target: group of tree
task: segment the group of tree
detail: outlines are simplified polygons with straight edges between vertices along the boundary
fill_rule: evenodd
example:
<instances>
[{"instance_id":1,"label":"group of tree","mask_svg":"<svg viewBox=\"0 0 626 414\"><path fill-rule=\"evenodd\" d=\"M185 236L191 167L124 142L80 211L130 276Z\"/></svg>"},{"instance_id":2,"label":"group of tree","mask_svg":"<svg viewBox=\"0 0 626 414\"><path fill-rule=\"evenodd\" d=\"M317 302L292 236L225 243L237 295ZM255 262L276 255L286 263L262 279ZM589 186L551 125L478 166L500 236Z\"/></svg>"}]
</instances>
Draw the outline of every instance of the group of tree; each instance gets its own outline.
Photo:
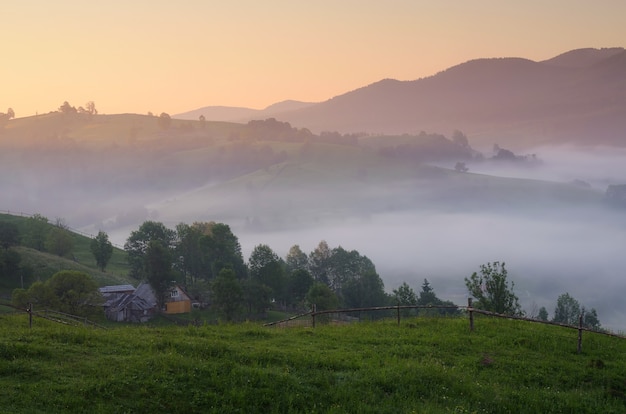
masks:
<instances>
[{"instance_id":1,"label":"group of tree","mask_svg":"<svg viewBox=\"0 0 626 414\"><path fill-rule=\"evenodd\" d=\"M469 293L476 301L473 306L477 308L500 314L516 316L524 316L525 314L519 303L519 299L514 292L514 282L508 280L508 272L504 263L497 262L489 263L480 266L480 272L474 272L469 278L465 278L465 283ZM568 325L577 326L581 316L583 326L589 329L600 330L601 326L596 310L592 307L588 312L580 303L566 292L558 297L553 317L551 322ZM545 321L549 320L548 313L546 307L541 307L536 318Z\"/></svg>"},{"instance_id":2,"label":"group of tree","mask_svg":"<svg viewBox=\"0 0 626 414\"><path fill-rule=\"evenodd\" d=\"M553 317L550 321L556 323L575 326L579 325L579 318L582 317L582 325L589 329L596 330L600 330L601 326L596 309L592 307L589 311L583 305L582 308L578 301L567 292L562 294L558 297L554 311ZM548 321L549 317L546 307L541 307L538 313L537 318L544 321Z\"/></svg>"},{"instance_id":3,"label":"group of tree","mask_svg":"<svg viewBox=\"0 0 626 414\"><path fill-rule=\"evenodd\" d=\"M14 118L15 117L15 113L13 109L12 108L8 108L6 113L0 112L0 127L4 126L9 120Z\"/></svg>"},{"instance_id":4,"label":"group of tree","mask_svg":"<svg viewBox=\"0 0 626 414\"><path fill-rule=\"evenodd\" d=\"M71 105L70 105L68 101L64 101L62 105L58 108L58 112L59 112L65 115L78 114L83 114L94 115L98 114L98 112L93 101L87 102L84 107L80 106L77 108Z\"/></svg>"},{"instance_id":5,"label":"group of tree","mask_svg":"<svg viewBox=\"0 0 626 414\"><path fill-rule=\"evenodd\" d=\"M437 297L432 286L428 280L425 278L419 295L404 281L401 286L393 290L393 296L399 306L408 306L402 310L403 316L421 315L424 316L447 315L459 315L459 308L452 301L445 301ZM421 308L410 308L410 306L418 306Z\"/></svg>"},{"instance_id":6,"label":"group of tree","mask_svg":"<svg viewBox=\"0 0 626 414\"><path fill-rule=\"evenodd\" d=\"M18 288L13 291L12 299L13 305L25 309L31 304L36 309L51 309L78 316L90 316L103 313L101 306L102 298L98 291L98 287L92 277L86 273L72 270L65 270L56 273L51 278L44 282L36 281L27 289Z\"/></svg>"},{"instance_id":7,"label":"group of tree","mask_svg":"<svg viewBox=\"0 0 626 414\"><path fill-rule=\"evenodd\" d=\"M162 222L146 221L129 236L125 245L133 278L149 281L155 291L158 300L164 298L173 283L181 283L202 302L210 302L228 321L242 314L255 315L263 314L271 305L284 309L303 309L315 303L319 309L326 306L335 305L350 308L386 305L390 300L384 289L384 285L371 260L354 250L348 251L340 247L331 249L324 240L308 255L294 244L284 260L266 244L255 245L246 264L243 257L238 239L227 224L212 222L181 223L174 229L168 229Z\"/></svg>"}]
</instances>

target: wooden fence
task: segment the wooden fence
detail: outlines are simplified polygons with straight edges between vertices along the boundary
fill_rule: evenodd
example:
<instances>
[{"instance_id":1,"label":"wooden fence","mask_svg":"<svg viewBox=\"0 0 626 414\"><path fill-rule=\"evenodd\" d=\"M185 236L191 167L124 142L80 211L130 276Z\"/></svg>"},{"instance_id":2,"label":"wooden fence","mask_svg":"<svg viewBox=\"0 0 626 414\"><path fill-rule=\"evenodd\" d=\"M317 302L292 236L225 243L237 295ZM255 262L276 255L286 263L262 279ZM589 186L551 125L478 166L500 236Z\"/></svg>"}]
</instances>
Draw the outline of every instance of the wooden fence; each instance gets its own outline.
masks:
<instances>
[{"instance_id":1,"label":"wooden fence","mask_svg":"<svg viewBox=\"0 0 626 414\"><path fill-rule=\"evenodd\" d=\"M293 316L287 319L264 324L264 326L280 326L284 327L295 326L309 326L314 328L319 317L328 316L329 318L323 322L337 324L355 322L361 318L349 318L340 316L353 313L389 311L394 311L397 324L400 325L402 310L417 309L430 309L453 310L463 311L468 315L469 323L469 330L474 332L475 322L474 314L479 314L491 317L495 317L559 326L565 328L578 330L577 352L582 353L582 335L584 331L625 339L626 337L622 335L603 330L594 330L583 326L583 315L580 313L577 326L518 316L497 313L474 308L472 303L472 299L468 298L468 306L442 306L402 305L343 309L325 310L317 311L315 305L312 306L312 311ZM331 315L337 315L340 317L330 318Z\"/></svg>"},{"instance_id":2,"label":"wooden fence","mask_svg":"<svg viewBox=\"0 0 626 414\"><path fill-rule=\"evenodd\" d=\"M32 327L33 316L70 326L88 326L103 329L108 329L92 321L85 317L74 315L48 309L46 309L35 311L31 303L26 309L24 309L13 305L9 303L0 302L0 305L12 308L19 312L26 312L29 316L29 327Z\"/></svg>"}]
</instances>

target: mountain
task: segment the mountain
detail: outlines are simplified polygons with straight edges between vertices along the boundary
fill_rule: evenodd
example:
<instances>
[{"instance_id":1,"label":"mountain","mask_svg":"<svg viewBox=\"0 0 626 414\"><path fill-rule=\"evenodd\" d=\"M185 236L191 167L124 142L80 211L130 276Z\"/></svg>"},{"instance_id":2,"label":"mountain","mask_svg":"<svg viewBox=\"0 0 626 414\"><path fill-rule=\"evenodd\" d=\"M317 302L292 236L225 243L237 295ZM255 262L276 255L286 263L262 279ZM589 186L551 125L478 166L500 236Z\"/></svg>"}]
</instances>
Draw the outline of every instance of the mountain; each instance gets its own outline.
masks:
<instances>
[{"instance_id":1,"label":"mountain","mask_svg":"<svg viewBox=\"0 0 626 414\"><path fill-rule=\"evenodd\" d=\"M278 103L273 104L261 110L243 107L209 106L186 112L174 115L174 119L197 120L200 116L204 116L206 120L215 121L238 122L246 122L253 119L264 119L272 117L276 114L281 114L315 105L312 103L290 100L286 100Z\"/></svg>"},{"instance_id":2,"label":"mountain","mask_svg":"<svg viewBox=\"0 0 626 414\"><path fill-rule=\"evenodd\" d=\"M626 51L620 47L599 49L588 48L569 51L550 59L538 62L521 58L496 58L472 60L450 68L430 77L409 81L386 79L316 104L294 103L271 106L261 111L252 110L227 113L215 111L206 119L247 121L271 116L300 128L307 128L316 133L324 131L381 133L390 134L433 132L448 134L457 129L468 135L472 145L490 147L495 143L516 149L524 149L543 144L561 144L626 146ZM196 120L200 110L187 113Z\"/></svg>"}]
</instances>

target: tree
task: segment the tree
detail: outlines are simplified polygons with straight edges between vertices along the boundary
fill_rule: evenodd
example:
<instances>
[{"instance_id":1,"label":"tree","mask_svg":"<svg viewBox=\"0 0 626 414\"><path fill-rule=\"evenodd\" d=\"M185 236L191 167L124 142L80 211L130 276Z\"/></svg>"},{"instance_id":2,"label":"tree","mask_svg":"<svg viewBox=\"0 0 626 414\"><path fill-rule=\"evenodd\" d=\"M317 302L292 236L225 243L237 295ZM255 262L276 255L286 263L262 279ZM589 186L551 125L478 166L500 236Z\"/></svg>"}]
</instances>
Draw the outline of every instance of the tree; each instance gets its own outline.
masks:
<instances>
[{"instance_id":1,"label":"tree","mask_svg":"<svg viewBox=\"0 0 626 414\"><path fill-rule=\"evenodd\" d=\"M48 219L40 214L36 214L26 220L24 239L24 244L28 247L30 247L40 251L44 251L47 233L50 228L48 224Z\"/></svg>"},{"instance_id":2,"label":"tree","mask_svg":"<svg viewBox=\"0 0 626 414\"><path fill-rule=\"evenodd\" d=\"M236 276L235 272L231 269L222 269L217 277L211 282L211 289L213 301L213 305L219 313L222 316L228 321L232 321L242 307L243 299L243 290L241 285Z\"/></svg>"},{"instance_id":3,"label":"tree","mask_svg":"<svg viewBox=\"0 0 626 414\"><path fill-rule=\"evenodd\" d=\"M306 254L300 249L299 245L293 245L289 250L285 260L286 268L289 273L293 272L297 270L308 270L308 258Z\"/></svg>"},{"instance_id":4,"label":"tree","mask_svg":"<svg viewBox=\"0 0 626 414\"><path fill-rule=\"evenodd\" d=\"M314 282L313 278L309 272L304 269L296 269L287 275L287 302L291 305L298 305L303 303L307 293L313 284Z\"/></svg>"},{"instance_id":5,"label":"tree","mask_svg":"<svg viewBox=\"0 0 626 414\"><path fill-rule=\"evenodd\" d=\"M88 114L93 115L97 115L98 113L98 112L93 101L88 101L85 106L85 110Z\"/></svg>"},{"instance_id":6,"label":"tree","mask_svg":"<svg viewBox=\"0 0 626 414\"><path fill-rule=\"evenodd\" d=\"M4 250L8 250L11 247L19 244L19 230L16 224L11 222L4 221L0 221L0 245Z\"/></svg>"},{"instance_id":7,"label":"tree","mask_svg":"<svg viewBox=\"0 0 626 414\"><path fill-rule=\"evenodd\" d=\"M323 239L309 256L309 269L311 274L316 282L321 282L327 284L329 283L330 258L332 257L332 253L326 241Z\"/></svg>"},{"instance_id":8,"label":"tree","mask_svg":"<svg viewBox=\"0 0 626 414\"><path fill-rule=\"evenodd\" d=\"M170 115L164 112L159 115L158 122L159 126L161 129L166 130L170 128L171 124L171 119Z\"/></svg>"},{"instance_id":9,"label":"tree","mask_svg":"<svg viewBox=\"0 0 626 414\"><path fill-rule=\"evenodd\" d=\"M537 317L537 319L541 320L542 321L548 321L548 313L546 308L542 306L539 310Z\"/></svg>"},{"instance_id":10,"label":"tree","mask_svg":"<svg viewBox=\"0 0 626 414\"><path fill-rule=\"evenodd\" d=\"M326 285L322 283L317 282L310 288L306 295L306 300L310 306L315 305L317 311L325 310L329 310L336 309L339 305L339 300L333 291Z\"/></svg>"},{"instance_id":11,"label":"tree","mask_svg":"<svg viewBox=\"0 0 626 414\"><path fill-rule=\"evenodd\" d=\"M58 111L65 115L73 114L77 113L77 109L69 104L67 101L63 101L65 102L58 108Z\"/></svg>"},{"instance_id":12,"label":"tree","mask_svg":"<svg viewBox=\"0 0 626 414\"><path fill-rule=\"evenodd\" d=\"M107 233L99 231L97 236L91 241L90 248L93 255L99 268L104 272L107 265L112 256L113 250L112 244L109 240Z\"/></svg>"},{"instance_id":13,"label":"tree","mask_svg":"<svg viewBox=\"0 0 626 414\"><path fill-rule=\"evenodd\" d=\"M455 171L463 173L467 172L469 170L465 163L463 162L457 162L454 167Z\"/></svg>"},{"instance_id":14,"label":"tree","mask_svg":"<svg viewBox=\"0 0 626 414\"><path fill-rule=\"evenodd\" d=\"M240 244L238 239L233 233L228 225L223 223L209 222L211 223L194 223L194 226L198 225L203 228L203 236L199 241L201 245L202 249L206 249L206 253L210 264L211 276L214 277L224 268L232 268L235 272L238 278L242 279L247 276L247 269L244 262Z\"/></svg>"},{"instance_id":15,"label":"tree","mask_svg":"<svg viewBox=\"0 0 626 414\"><path fill-rule=\"evenodd\" d=\"M136 279L141 279L145 277L144 258L151 241L159 241L165 249L169 250L174 247L174 241L177 234L172 230L167 228L163 223L152 221L145 221L139 228L131 233L123 247L128 254L128 261L131 268L130 275Z\"/></svg>"},{"instance_id":16,"label":"tree","mask_svg":"<svg viewBox=\"0 0 626 414\"><path fill-rule=\"evenodd\" d=\"M582 308L583 316L583 326L596 331L600 331L601 325L597 313L594 307L590 311L586 311L584 307Z\"/></svg>"},{"instance_id":17,"label":"tree","mask_svg":"<svg viewBox=\"0 0 626 414\"><path fill-rule=\"evenodd\" d=\"M452 135L452 142L457 145L463 148L469 148L469 141L467 137L463 132L459 130L455 130Z\"/></svg>"},{"instance_id":18,"label":"tree","mask_svg":"<svg viewBox=\"0 0 626 414\"><path fill-rule=\"evenodd\" d=\"M67 230L63 228L58 226L54 226L48 231L45 246L47 251L51 253L55 254L61 257L65 256L71 252L74 246L74 239L71 233Z\"/></svg>"},{"instance_id":19,"label":"tree","mask_svg":"<svg viewBox=\"0 0 626 414\"><path fill-rule=\"evenodd\" d=\"M523 315L518 297L513 293L514 283L509 287L507 279L507 272L504 261L503 263L497 262L484 264L480 266L480 275L475 272L469 278L465 278L465 283L470 295L476 299L475 307L481 309L501 314L519 315Z\"/></svg>"},{"instance_id":20,"label":"tree","mask_svg":"<svg viewBox=\"0 0 626 414\"><path fill-rule=\"evenodd\" d=\"M83 272L71 270L66 270L55 273L46 283L53 293L58 299L60 311L75 315L85 316L94 313L98 308L97 304L101 303L101 299L96 282L87 274Z\"/></svg>"},{"instance_id":21,"label":"tree","mask_svg":"<svg viewBox=\"0 0 626 414\"><path fill-rule=\"evenodd\" d=\"M558 296L557 302L554 313L553 322L560 323L568 325L578 325L578 319L580 315L581 311L579 302L571 296L567 292Z\"/></svg>"},{"instance_id":22,"label":"tree","mask_svg":"<svg viewBox=\"0 0 626 414\"><path fill-rule=\"evenodd\" d=\"M93 315L102 312L100 306L102 298L98 291L97 283L87 274L83 272L72 270L65 270L55 273L47 282L36 282L31 285L28 290L20 289L15 289L13 292L12 301L15 306L26 307L28 303L33 303L38 307L49 308L74 315L85 316Z\"/></svg>"},{"instance_id":23,"label":"tree","mask_svg":"<svg viewBox=\"0 0 626 414\"><path fill-rule=\"evenodd\" d=\"M268 245L261 244L256 246L251 253L248 266L249 268L250 278L270 288L274 299L285 300L286 281L283 262L279 257Z\"/></svg>"},{"instance_id":24,"label":"tree","mask_svg":"<svg viewBox=\"0 0 626 414\"><path fill-rule=\"evenodd\" d=\"M379 306L383 306L387 304L387 296L384 290L384 283L378 274L373 270L368 270L356 278L350 278L345 282L343 290L343 297L346 308L358 308ZM370 315L376 317L382 315L374 313Z\"/></svg>"},{"instance_id":25,"label":"tree","mask_svg":"<svg viewBox=\"0 0 626 414\"><path fill-rule=\"evenodd\" d=\"M440 301L437 297L435 293L428 280L424 279L417 303L418 305L425 306L439 305Z\"/></svg>"},{"instance_id":26,"label":"tree","mask_svg":"<svg viewBox=\"0 0 626 414\"><path fill-rule=\"evenodd\" d=\"M413 289L404 281L401 286L396 289L392 291L394 297L395 297L397 305L402 306L412 306L417 305L417 298L415 293ZM406 317L415 313L414 309L402 309L402 315Z\"/></svg>"},{"instance_id":27,"label":"tree","mask_svg":"<svg viewBox=\"0 0 626 414\"><path fill-rule=\"evenodd\" d=\"M161 240L154 239L149 242L143 259L146 279L153 288L159 309L164 309L166 295L170 288L172 283L172 263L170 250L165 246Z\"/></svg>"}]
</instances>

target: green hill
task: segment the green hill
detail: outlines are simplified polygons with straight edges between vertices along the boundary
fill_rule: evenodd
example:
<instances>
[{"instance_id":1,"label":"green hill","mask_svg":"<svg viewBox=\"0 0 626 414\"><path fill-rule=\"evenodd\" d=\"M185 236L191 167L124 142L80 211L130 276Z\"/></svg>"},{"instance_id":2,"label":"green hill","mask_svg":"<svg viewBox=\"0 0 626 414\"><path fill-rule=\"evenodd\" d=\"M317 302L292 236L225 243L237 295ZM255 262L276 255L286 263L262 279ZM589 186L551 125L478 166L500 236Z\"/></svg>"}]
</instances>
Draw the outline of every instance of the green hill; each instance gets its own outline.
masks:
<instances>
[{"instance_id":1,"label":"green hill","mask_svg":"<svg viewBox=\"0 0 626 414\"><path fill-rule=\"evenodd\" d=\"M14 413L107 412L306 413L623 413L626 409L626 343L623 339L585 332L581 354L576 353L577 333L572 329L503 319L477 318L475 332L469 332L467 319L425 318L406 319L399 327L394 320L354 324L282 329L266 328L251 324L190 327L143 327L129 326L107 330L70 327L35 318L32 329L28 329L28 315L0 315L0 395L3 411Z\"/></svg>"},{"instance_id":2,"label":"green hill","mask_svg":"<svg viewBox=\"0 0 626 414\"><path fill-rule=\"evenodd\" d=\"M91 252L90 247L91 238L70 230L74 248L68 254L61 256L27 247L22 244L11 248L19 254L20 260L21 275L13 275L4 280L0 281L0 289L4 291L4 296L10 295L11 289L23 286L27 288L30 283L37 280L46 280L59 270L76 270L84 272L92 276L99 286L117 284L134 283L128 275L129 267L126 258L126 253L118 247L114 247L112 256L104 272L100 271ZM8 214L0 214L0 221L14 223L18 228L21 240L26 236L28 217ZM49 229L53 228L54 224L47 224Z\"/></svg>"}]
</instances>

